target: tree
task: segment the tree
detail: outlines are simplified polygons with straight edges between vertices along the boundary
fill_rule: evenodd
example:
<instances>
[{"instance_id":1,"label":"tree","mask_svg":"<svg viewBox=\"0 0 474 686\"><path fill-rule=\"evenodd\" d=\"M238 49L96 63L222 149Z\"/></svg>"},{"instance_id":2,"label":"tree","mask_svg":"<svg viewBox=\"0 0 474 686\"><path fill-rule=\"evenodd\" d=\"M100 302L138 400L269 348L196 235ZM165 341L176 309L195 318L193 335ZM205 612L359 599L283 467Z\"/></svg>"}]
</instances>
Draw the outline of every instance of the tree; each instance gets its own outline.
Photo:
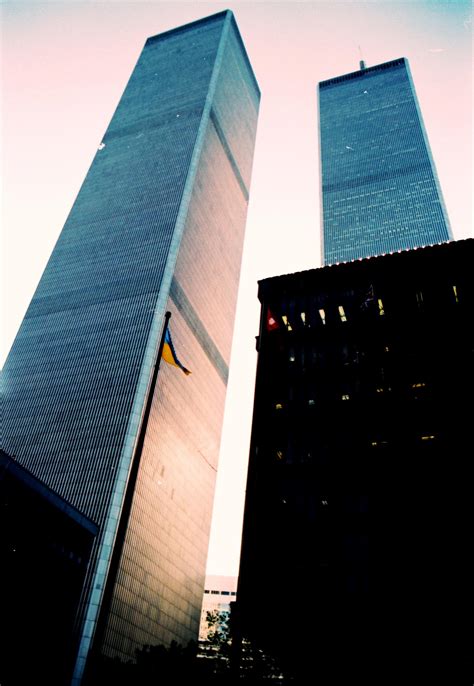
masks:
<instances>
[{"instance_id":1,"label":"tree","mask_svg":"<svg viewBox=\"0 0 474 686\"><path fill-rule=\"evenodd\" d=\"M263 683L267 684L269 680L278 680L279 684L283 683L283 675L276 659L268 655L252 640L244 636L238 645L232 645L236 638L233 634L233 622L234 618L229 611L215 611L207 611L206 618L208 629L207 640L199 644L199 653L200 661L207 663L209 679L208 683L224 686L235 683L241 685L256 686ZM238 651L238 657L234 649Z\"/></svg>"}]
</instances>

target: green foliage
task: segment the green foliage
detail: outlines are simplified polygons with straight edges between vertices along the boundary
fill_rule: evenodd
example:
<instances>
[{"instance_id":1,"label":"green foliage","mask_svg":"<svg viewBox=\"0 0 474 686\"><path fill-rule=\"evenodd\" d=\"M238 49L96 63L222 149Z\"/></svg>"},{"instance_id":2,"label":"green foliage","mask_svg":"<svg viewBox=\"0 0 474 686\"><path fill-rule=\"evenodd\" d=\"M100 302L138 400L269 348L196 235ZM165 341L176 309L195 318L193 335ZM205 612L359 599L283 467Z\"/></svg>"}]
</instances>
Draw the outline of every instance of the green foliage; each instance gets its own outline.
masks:
<instances>
[{"instance_id":1,"label":"green foliage","mask_svg":"<svg viewBox=\"0 0 474 686\"><path fill-rule=\"evenodd\" d=\"M223 611L207 611L206 616L206 620L208 627L207 641L213 646L221 650L225 646L230 644L231 640L230 631L230 613Z\"/></svg>"},{"instance_id":2,"label":"green foliage","mask_svg":"<svg viewBox=\"0 0 474 686\"><path fill-rule=\"evenodd\" d=\"M281 683L282 674L276 660L267 655L251 640L243 638L240 649L239 668L235 669L232 658L232 629L230 613L225 611L207 611L206 620L208 627L207 641L199 645L199 652L203 662L208 663L209 673L214 679L211 683L226 685L234 682L243 685L249 685L266 683L270 680L277 680Z\"/></svg>"}]
</instances>

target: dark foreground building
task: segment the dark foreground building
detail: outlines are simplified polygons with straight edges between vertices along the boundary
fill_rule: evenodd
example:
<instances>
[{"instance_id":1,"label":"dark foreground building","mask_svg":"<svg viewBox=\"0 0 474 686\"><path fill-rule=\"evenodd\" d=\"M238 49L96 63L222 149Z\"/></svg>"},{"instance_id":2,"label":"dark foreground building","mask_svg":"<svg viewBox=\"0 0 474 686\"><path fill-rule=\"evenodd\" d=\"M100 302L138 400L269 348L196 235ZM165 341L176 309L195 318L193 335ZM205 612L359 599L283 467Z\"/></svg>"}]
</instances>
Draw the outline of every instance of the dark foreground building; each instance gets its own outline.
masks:
<instances>
[{"instance_id":1,"label":"dark foreground building","mask_svg":"<svg viewBox=\"0 0 474 686\"><path fill-rule=\"evenodd\" d=\"M450 227L408 63L404 57L367 68L361 62L361 70L319 82L319 120L322 196L322 264L332 264L441 242L452 238Z\"/></svg>"},{"instance_id":2,"label":"dark foreground building","mask_svg":"<svg viewBox=\"0 0 474 686\"><path fill-rule=\"evenodd\" d=\"M148 39L51 256L4 366L3 446L20 463L99 526L77 619L79 643L73 682L80 683L92 645L97 654L128 659L145 644L186 644L198 635L219 444L231 346L260 93L232 12L226 11ZM175 367L162 365L134 491L129 519L107 612L101 611L113 553L146 395L166 309L172 312L171 329L178 356L193 373L188 377Z\"/></svg>"},{"instance_id":3,"label":"dark foreground building","mask_svg":"<svg viewBox=\"0 0 474 686\"><path fill-rule=\"evenodd\" d=\"M237 604L243 636L252 639L265 652L278 658L285 674L296 676L301 684L388 683L393 676L401 677L399 683L426 683L429 671L441 674L450 642L457 636L458 661L450 665L451 679L470 651L460 633L455 620L457 603L466 604L464 550L470 527L464 504L469 496L471 403L464 393L472 388L473 312L472 268L474 240L466 240L268 279L259 282L259 297L262 307L255 399ZM368 597L368 503L370 490L370 608Z\"/></svg>"},{"instance_id":4,"label":"dark foreground building","mask_svg":"<svg viewBox=\"0 0 474 686\"><path fill-rule=\"evenodd\" d=\"M0 549L2 594L0 620L0 682L6 686L46 683L56 686L63 683L71 668L75 646L74 628L77 609L94 541L99 528L28 472L2 450L0 450Z\"/></svg>"}]
</instances>

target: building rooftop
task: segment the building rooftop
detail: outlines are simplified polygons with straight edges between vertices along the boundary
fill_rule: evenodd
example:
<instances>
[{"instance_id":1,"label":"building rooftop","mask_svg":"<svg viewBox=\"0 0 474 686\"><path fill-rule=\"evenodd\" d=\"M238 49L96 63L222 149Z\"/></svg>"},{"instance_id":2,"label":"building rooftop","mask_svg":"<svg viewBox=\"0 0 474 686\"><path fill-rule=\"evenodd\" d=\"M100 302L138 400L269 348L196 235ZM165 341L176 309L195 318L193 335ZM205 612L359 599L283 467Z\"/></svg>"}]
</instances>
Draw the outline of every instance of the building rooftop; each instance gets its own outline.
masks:
<instances>
[{"instance_id":1,"label":"building rooftop","mask_svg":"<svg viewBox=\"0 0 474 686\"><path fill-rule=\"evenodd\" d=\"M405 65L408 62L406 58L402 57L390 61L369 67L365 67L353 72L335 77L319 82L319 87L320 89L329 87L333 85L336 85L342 82L358 78L364 78L373 74L373 73L382 71L391 68Z\"/></svg>"},{"instance_id":2,"label":"building rooftop","mask_svg":"<svg viewBox=\"0 0 474 686\"><path fill-rule=\"evenodd\" d=\"M250 75L260 98L261 93L259 85L252 67L233 12L228 9L222 11L169 30L149 37L146 41L145 45L151 44L188 30L211 22L219 19L223 19L228 15L233 26L249 71Z\"/></svg>"},{"instance_id":3,"label":"building rooftop","mask_svg":"<svg viewBox=\"0 0 474 686\"><path fill-rule=\"evenodd\" d=\"M21 482L26 487L41 497L57 510L61 510L74 521L95 536L98 534L98 526L90 519L83 514L18 463L8 454L4 450L0 449L0 481L8 474L12 476L17 482Z\"/></svg>"},{"instance_id":4,"label":"building rooftop","mask_svg":"<svg viewBox=\"0 0 474 686\"><path fill-rule=\"evenodd\" d=\"M474 238L467 238L457 241L449 241L433 245L403 250L376 256L367 257L320 267L312 269L265 278L258 281L259 289L274 288L284 288L285 284L292 284L293 289L296 282L306 283L310 280L322 280L336 278L340 281L343 274L353 275L354 269L361 273L368 269L384 269L395 260L398 265L400 258L408 268L416 258L415 255L422 253L429 259L444 258L446 246L453 246L449 249L460 255L464 255L465 251L472 250L474 243Z\"/></svg>"}]
</instances>

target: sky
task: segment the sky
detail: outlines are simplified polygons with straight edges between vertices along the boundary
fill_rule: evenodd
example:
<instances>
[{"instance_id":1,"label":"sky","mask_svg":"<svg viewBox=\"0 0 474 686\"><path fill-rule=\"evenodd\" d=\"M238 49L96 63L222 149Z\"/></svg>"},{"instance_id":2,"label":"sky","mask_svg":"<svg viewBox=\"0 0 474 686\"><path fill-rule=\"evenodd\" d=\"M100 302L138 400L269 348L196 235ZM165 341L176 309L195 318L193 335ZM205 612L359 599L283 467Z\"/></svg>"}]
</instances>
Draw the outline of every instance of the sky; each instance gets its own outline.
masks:
<instances>
[{"instance_id":1,"label":"sky","mask_svg":"<svg viewBox=\"0 0 474 686\"><path fill-rule=\"evenodd\" d=\"M320 266L320 204L316 82L358 69L361 56L369 66L404 56L408 58L454 236L458 240L473 235L472 208L472 6L470 1L402 0L275 2L244 0L237 2L84 1L78 0L41 1L3 0L1 10L1 137L1 349L0 366L6 357L47 261L147 37L225 9L233 10L262 93L249 205L208 562L208 574L237 575L238 567L256 364L255 338L259 325L258 279Z\"/></svg>"}]
</instances>

